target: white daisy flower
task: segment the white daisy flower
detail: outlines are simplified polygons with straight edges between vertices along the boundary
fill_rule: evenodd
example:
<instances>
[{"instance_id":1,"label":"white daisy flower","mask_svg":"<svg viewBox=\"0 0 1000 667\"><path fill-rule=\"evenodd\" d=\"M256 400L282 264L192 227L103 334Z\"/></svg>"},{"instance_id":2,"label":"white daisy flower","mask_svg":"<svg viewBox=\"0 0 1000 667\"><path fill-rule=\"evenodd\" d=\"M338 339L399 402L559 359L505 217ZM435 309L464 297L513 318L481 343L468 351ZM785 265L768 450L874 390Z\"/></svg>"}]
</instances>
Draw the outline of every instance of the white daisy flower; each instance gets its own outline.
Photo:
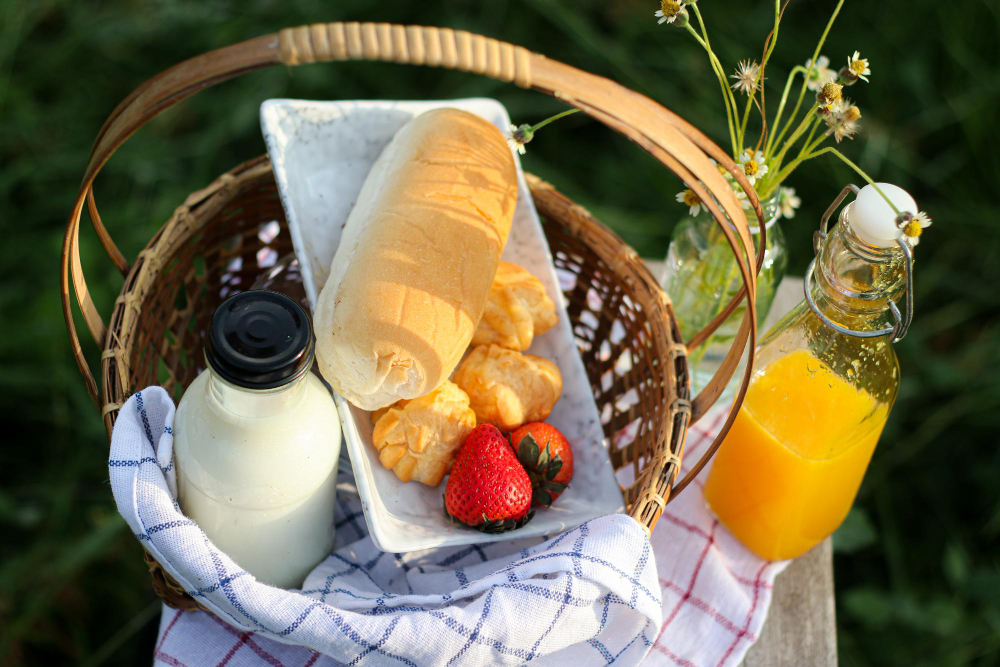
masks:
<instances>
[{"instance_id":1,"label":"white daisy flower","mask_svg":"<svg viewBox=\"0 0 1000 667\"><path fill-rule=\"evenodd\" d=\"M868 82L867 74L868 76L871 72L868 59L864 59L860 57L860 53L856 50L852 56L848 58L848 63L847 68L854 77Z\"/></svg>"},{"instance_id":2,"label":"white daisy flower","mask_svg":"<svg viewBox=\"0 0 1000 667\"><path fill-rule=\"evenodd\" d=\"M912 247L918 245L922 234L923 230L931 226L932 221L929 215L925 211L921 211L914 215L904 213L900 215L901 221L897 223L902 238Z\"/></svg>"},{"instance_id":3,"label":"white daisy flower","mask_svg":"<svg viewBox=\"0 0 1000 667\"><path fill-rule=\"evenodd\" d=\"M507 139L507 143L511 150L517 151L520 155L524 155L526 152L525 144L531 140L532 136L530 130L530 126L523 125L519 128L518 126L511 124Z\"/></svg>"},{"instance_id":4,"label":"white daisy flower","mask_svg":"<svg viewBox=\"0 0 1000 667\"><path fill-rule=\"evenodd\" d=\"M676 201L684 204L689 207L689 213L692 217L696 217L700 212L702 207L702 203L699 197L692 189L688 188L676 194Z\"/></svg>"},{"instance_id":5,"label":"white daisy flower","mask_svg":"<svg viewBox=\"0 0 1000 667\"><path fill-rule=\"evenodd\" d=\"M682 10L682 4L677 0L661 0L661 9L654 13L654 17L659 17L658 24L669 23L673 23Z\"/></svg>"},{"instance_id":6,"label":"white daisy flower","mask_svg":"<svg viewBox=\"0 0 1000 667\"><path fill-rule=\"evenodd\" d=\"M521 155L526 154L526 149L524 145L519 143L511 137L507 137L507 143L511 150L515 150Z\"/></svg>"},{"instance_id":7,"label":"white daisy flower","mask_svg":"<svg viewBox=\"0 0 1000 667\"><path fill-rule=\"evenodd\" d=\"M825 84L836 80L836 73L829 69L830 62L828 57L824 56L819 56L814 65L811 58L806 61L805 66L809 72L806 84L808 90L815 91L819 91Z\"/></svg>"},{"instance_id":8,"label":"white daisy flower","mask_svg":"<svg viewBox=\"0 0 1000 667\"><path fill-rule=\"evenodd\" d=\"M762 151L757 151L753 154L750 150L746 150L738 159L750 184L755 185L756 181L764 176L768 171L768 167L765 163L764 156Z\"/></svg>"},{"instance_id":9,"label":"white daisy flower","mask_svg":"<svg viewBox=\"0 0 1000 667\"><path fill-rule=\"evenodd\" d=\"M757 80L760 73L760 66L754 61L745 60L738 63L735 74L729 76L737 81L730 86L735 90L750 95L755 93L761 82Z\"/></svg>"},{"instance_id":10,"label":"white daisy flower","mask_svg":"<svg viewBox=\"0 0 1000 667\"><path fill-rule=\"evenodd\" d=\"M783 218L790 219L795 216L795 211L801 206L801 199L796 194L795 188L787 187L782 187L779 189L778 202L778 211Z\"/></svg>"}]
</instances>

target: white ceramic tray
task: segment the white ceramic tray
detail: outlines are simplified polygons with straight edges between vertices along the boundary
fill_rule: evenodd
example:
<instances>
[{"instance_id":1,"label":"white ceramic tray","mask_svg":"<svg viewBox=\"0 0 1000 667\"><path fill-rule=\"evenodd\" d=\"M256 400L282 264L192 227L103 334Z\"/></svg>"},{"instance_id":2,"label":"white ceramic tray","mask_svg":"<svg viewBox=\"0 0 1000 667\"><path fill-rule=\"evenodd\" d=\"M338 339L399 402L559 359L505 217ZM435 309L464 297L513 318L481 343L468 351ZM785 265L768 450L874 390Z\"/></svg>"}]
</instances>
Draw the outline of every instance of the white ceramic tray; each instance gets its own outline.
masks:
<instances>
[{"instance_id":1,"label":"white ceramic tray","mask_svg":"<svg viewBox=\"0 0 1000 667\"><path fill-rule=\"evenodd\" d=\"M368 527L375 544L384 551L405 552L442 546L479 543L560 533L594 517L623 510L623 499L609 459L596 405L573 337L546 241L516 154L519 200L503 258L525 267L540 279L559 310L560 322L554 329L536 338L529 352L554 360L563 374L564 390L549 419L572 443L575 458L574 477L568 489L551 508L540 509L532 521L512 532L492 536L446 521L443 512L443 484L435 489L415 482L404 483L379 463L373 444L371 415L336 396L345 437ZM411 102L371 101L324 102L276 99L265 101L260 108L262 128L310 302L314 303L325 281L344 226L369 169L399 128L414 116L438 107L455 107L479 115L506 132L511 125L505 108L494 99L477 98L456 100Z\"/></svg>"}]
</instances>

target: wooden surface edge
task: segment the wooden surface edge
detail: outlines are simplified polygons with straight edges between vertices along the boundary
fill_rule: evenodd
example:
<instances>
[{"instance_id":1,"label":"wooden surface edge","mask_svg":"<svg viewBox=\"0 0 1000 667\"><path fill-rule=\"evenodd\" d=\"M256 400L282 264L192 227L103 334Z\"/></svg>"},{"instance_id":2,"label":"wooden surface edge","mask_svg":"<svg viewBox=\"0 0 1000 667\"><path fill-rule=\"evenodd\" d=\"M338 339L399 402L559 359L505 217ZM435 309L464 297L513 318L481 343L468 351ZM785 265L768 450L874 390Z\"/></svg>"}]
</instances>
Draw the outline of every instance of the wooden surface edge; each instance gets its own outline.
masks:
<instances>
[{"instance_id":1,"label":"wooden surface edge","mask_svg":"<svg viewBox=\"0 0 1000 667\"><path fill-rule=\"evenodd\" d=\"M828 538L806 554L792 561L775 580L769 613L757 642L750 647L743 663L744 667L774 667L792 665L808 665L812 667L834 667L838 664L832 554L832 540Z\"/></svg>"}]
</instances>

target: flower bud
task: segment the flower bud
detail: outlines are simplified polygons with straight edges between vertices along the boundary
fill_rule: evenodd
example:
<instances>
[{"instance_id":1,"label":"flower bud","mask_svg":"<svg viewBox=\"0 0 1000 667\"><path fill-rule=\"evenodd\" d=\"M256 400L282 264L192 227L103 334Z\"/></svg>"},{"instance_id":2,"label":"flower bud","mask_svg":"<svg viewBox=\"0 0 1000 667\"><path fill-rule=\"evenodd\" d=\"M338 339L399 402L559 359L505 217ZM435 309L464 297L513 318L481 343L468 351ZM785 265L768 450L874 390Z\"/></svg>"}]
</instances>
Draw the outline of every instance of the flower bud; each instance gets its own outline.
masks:
<instances>
[{"instance_id":1,"label":"flower bud","mask_svg":"<svg viewBox=\"0 0 1000 667\"><path fill-rule=\"evenodd\" d=\"M822 87L818 96L822 102L831 103L839 102L842 98L842 85L832 82L828 82Z\"/></svg>"},{"instance_id":2,"label":"flower bud","mask_svg":"<svg viewBox=\"0 0 1000 667\"><path fill-rule=\"evenodd\" d=\"M514 140L521 145L528 143L533 139L533 132L531 126L527 124L521 124L512 134Z\"/></svg>"},{"instance_id":3,"label":"flower bud","mask_svg":"<svg viewBox=\"0 0 1000 667\"><path fill-rule=\"evenodd\" d=\"M838 73L838 80L841 85L850 86L855 84L860 79L857 75L853 73L849 67L845 66L840 69Z\"/></svg>"}]
</instances>

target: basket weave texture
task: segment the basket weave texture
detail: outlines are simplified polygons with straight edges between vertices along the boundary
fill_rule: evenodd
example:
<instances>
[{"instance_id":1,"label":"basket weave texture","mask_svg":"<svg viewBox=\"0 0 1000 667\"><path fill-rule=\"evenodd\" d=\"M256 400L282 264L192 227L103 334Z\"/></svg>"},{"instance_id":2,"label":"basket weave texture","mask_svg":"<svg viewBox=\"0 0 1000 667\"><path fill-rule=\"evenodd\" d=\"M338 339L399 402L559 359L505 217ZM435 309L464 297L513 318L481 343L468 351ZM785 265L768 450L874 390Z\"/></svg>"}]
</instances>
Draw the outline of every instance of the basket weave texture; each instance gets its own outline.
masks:
<instances>
[{"instance_id":1,"label":"basket weave texture","mask_svg":"<svg viewBox=\"0 0 1000 667\"><path fill-rule=\"evenodd\" d=\"M691 125L660 105L613 82L506 43L461 31L426 27L363 23L328 23L283 30L192 58L144 83L114 110L100 131L67 226L62 255L61 280L64 316L76 362L110 433L119 408L134 391L160 383L177 398L202 368L204 336L212 313L227 295L250 287L275 259L293 250L269 162L264 157L244 163L188 197L131 265L117 248L100 219L92 189L94 178L114 151L137 129L168 107L196 91L260 67L343 60L384 60L469 71L556 96L632 140L681 178L700 197L733 249L745 288L685 347L668 299L636 253L586 211L535 177L528 180L563 288L572 327L596 400L614 469L631 468L635 480L623 490L626 512L650 532L670 498L686 485L714 453L732 423L749 382L753 364L748 364L729 416L712 446L676 486L687 427L712 405L732 375L747 343L754 346L756 335L756 272L763 261L763 237L756 255L742 207L709 156L726 168L745 191L762 229L764 218L756 193L730 157ZM126 279L106 326L89 294L79 256L79 230L84 204L103 247ZM689 397L686 350L704 341L746 299L744 321L720 370L697 397ZM103 350L99 390L82 349L74 320L72 291L91 335ZM147 553L155 591L170 605L184 609L199 608Z\"/></svg>"}]
</instances>

